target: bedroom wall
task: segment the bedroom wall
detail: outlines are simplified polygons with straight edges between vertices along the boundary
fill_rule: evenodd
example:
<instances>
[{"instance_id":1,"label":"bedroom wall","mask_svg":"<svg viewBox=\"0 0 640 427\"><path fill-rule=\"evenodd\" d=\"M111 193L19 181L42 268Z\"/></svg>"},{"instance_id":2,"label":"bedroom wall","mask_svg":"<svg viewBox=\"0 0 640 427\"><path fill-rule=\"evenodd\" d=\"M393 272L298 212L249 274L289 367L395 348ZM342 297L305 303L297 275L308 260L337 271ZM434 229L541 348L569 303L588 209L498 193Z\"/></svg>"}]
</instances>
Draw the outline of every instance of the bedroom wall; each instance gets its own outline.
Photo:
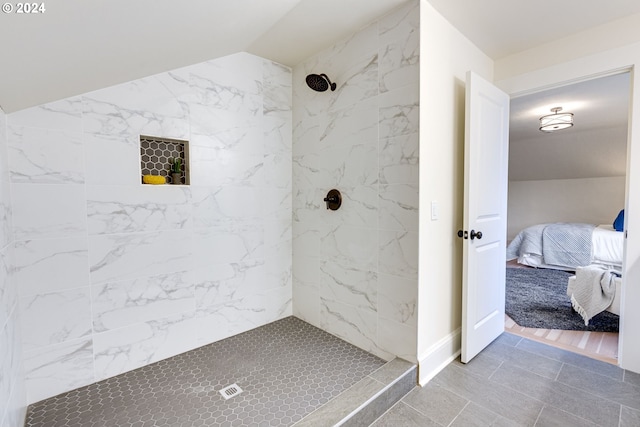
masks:
<instances>
[{"instance_id":1,"label":"bedroom wall","mask_svg":"<svg viewBox=\"0 0 640 427\"><path fill-rule=\"evenodd\" d=\"M536 224L552 222L578 222L596 224L612 224L619 211L625 206L625 186L626 176L616 177L576 179L566 179L523 181L509 181L507 240L513 239L518 232L524 228Z\"/></svg>"},{"instance_id":2,"label":"bedroom wall","mask_svg":"<svg viewBox=\"0 0 640 427\"><path fill-rule=\"evenodd\" d=\"M14 280L19 289L26 385L30 403L133 369L274 321L291 314L291 69L252 55L241 53L73 97L7 115L9 161L14 213L15 259ZM191 185L142 185L140 174L140 134L190 140Z\"/></svg>"}]
</instances>

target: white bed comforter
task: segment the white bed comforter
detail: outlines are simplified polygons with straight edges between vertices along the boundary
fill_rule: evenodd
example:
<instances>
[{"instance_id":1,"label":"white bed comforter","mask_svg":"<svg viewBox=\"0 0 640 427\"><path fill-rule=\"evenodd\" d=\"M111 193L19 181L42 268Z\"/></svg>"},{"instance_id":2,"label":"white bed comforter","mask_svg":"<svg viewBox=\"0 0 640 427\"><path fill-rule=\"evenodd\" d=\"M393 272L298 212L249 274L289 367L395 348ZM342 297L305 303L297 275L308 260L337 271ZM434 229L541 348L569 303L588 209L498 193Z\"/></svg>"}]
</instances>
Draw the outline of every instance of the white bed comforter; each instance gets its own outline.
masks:
<instances>
[{"instance_id":1,"label":"white bed comforter","mask_svg":"<svg viewBox=\"0 0 640 427\"><path fill-rule=\"evenodd\" d=\"M543 231L547 224L540 224L523 229L511 242L507 249L507 260L517 259L518 263L534 267L562 269L569 270L575 270L576 265L558 265L545 262L541 241ZM600 265L617 271L621 271L622 264L624 237L623 232L616 232L611 225L599 225L593 229L591 255L590 264Z\"/></svg>"}]
</instances>

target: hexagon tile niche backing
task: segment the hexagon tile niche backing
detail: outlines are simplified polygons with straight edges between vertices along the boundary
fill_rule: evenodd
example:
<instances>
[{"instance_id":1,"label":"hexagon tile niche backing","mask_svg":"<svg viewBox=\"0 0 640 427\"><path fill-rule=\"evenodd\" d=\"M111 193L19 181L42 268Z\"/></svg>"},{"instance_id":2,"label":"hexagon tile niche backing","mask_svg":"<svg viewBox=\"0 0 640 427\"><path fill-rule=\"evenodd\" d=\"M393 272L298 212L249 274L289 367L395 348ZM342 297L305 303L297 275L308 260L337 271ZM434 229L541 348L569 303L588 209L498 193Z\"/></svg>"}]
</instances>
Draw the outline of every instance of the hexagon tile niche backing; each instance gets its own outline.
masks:
<instances>
[{"instance_id":1,"label":"hexagon tile niche backing","mask_svg":"<svg viewBox=\"0 0 640 427\"><path fill-rule=\"evenodd\" d=\"M188 141L141 135L140 142L141 180L143 175L157 175L166 177L168 183L173 184L171 174L171 165L174 158L180 158L183 165L180 184L189 184L188 149Z\"/></svg>"}]
</instances>

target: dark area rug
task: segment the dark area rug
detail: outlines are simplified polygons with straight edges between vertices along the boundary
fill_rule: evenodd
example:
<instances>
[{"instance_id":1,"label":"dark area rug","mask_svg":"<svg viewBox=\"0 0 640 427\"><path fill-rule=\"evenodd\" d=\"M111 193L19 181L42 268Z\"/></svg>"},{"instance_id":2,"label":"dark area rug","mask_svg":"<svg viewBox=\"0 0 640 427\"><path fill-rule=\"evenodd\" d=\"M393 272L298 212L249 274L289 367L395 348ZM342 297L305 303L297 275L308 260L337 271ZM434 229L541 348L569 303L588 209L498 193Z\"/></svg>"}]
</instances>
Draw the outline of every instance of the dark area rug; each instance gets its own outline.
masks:
<instances>
[{"instance_id":1,"label":"dark area rug","mask_svg":"<svg viewBox=\"0 0 640 427\"><path fill-rule=\"evenodd\" d=\"M572 309L570 297L566 295L566 290L568 279L573 273L558 270L527 268L506 268L506 314L510 317L519 325L525 327L548 329L575 330L601 332L618 332L619 326L619 316L606 311L594 316L589 322L589 326L585 326L582 317Z\"/></svg>"}]
</instances>

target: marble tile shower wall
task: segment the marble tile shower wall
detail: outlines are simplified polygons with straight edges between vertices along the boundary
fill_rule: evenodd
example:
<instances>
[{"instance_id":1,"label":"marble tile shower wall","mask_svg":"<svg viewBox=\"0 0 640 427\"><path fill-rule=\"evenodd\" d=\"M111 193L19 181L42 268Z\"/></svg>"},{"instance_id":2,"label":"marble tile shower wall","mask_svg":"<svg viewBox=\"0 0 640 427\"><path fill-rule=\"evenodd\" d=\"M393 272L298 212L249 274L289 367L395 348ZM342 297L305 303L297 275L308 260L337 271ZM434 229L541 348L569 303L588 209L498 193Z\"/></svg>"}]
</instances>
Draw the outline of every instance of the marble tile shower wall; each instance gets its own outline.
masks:
<instances>
[{"instance_id":1,"label":"marble tile shower wall","mask_svg":"<svg viewBox=\"0 0 640 427\"><path fill-rule=\"evenodd\" d=\"M294 314L301 318L384 358L394 354L416 362L418 260L419 2L412 1L330 48L305 61L294 69L294 145L293 150L294 188ZM325 73L338 84L335 92L314 92L305 85L305 76L310 73ZM343 204L338 211L327 211L323 199L330 188L337 188L342 192Z\"/></svg>"},{"instance_id":2,"label":"marble tile shower wall","mask_svg":"<svg viewBox=\"0 0 640 427\"><path fill-rule=\"evenodd\" d=\"M0 109L0 426L13 427L21 426L24 419L25 405L24 383L22 373L22 359L20 338L18 293L11 272L12 267L13 241L11 230L11 221L12 215L10 191L9 169L7 160L6 115Z\"/></svg>"},{"instance_id":3,"label":"marble tile shower wall","mask_svg":"<svg viewBox=\"0 0 640 427\"><path fill-rule=\"evenodd\" d=\"M14 280L19 290L27 396L29 403L100 380L291 315L292 180L291 171L291 70L261 58L241 53L55 102L8 115L8 143L14 214L15 252ZM139 134L189 140L191 153L191 186L147 186L140 184Z\"/></svg>"}]
</instances>

